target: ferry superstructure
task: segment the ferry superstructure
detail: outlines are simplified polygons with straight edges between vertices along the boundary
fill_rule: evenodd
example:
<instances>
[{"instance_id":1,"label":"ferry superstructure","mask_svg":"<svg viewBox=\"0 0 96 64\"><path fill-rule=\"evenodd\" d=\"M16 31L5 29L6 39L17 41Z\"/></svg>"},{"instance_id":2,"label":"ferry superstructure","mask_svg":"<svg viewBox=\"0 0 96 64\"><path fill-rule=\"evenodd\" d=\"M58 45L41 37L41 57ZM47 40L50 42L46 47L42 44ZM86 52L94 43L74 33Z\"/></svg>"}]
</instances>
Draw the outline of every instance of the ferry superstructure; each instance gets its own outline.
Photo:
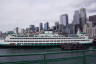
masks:
<instances>
[{"instance_id":1,"label":"ferry superstructure","mask_svg":"<svg viewBox=\"0 0 96 64\"><path fill-rule=\"evenodd\" d=\"M24 35L26 36L14 35L9 35L3 40L1 40L0 45L7 45L22 46L40 46L44 45L42 46L51 45L64 45L65 43L69 44L67 43L80 44L89 44L93 42L93 39L90 39L85 33L81 33L78 31L77 35L73 37L74 36L69 36L65 37L67 36L56 34L58 33L54 33L51 31L45 31L44 33L36 35L26 35L28 36Z\"/></svg>"}]
</instances>

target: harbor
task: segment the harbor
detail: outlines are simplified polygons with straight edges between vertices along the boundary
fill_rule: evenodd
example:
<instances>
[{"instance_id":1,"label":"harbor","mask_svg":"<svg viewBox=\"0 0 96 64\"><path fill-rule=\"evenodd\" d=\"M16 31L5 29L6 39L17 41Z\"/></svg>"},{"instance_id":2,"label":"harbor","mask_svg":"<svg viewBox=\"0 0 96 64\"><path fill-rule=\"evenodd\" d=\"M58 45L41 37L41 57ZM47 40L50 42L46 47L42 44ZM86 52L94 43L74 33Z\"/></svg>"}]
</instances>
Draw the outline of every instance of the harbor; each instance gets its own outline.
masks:
<instances>
[{"instance_id":1,"label":"harbor","mask_svg":"<svg viewBox=\"0 0 96 64\"><path fill-rule=\"evenodd\" d=\"M94 0L0 0L0 64L96 64L96 6L96 1Z\"/></svg>"}]
</instances>

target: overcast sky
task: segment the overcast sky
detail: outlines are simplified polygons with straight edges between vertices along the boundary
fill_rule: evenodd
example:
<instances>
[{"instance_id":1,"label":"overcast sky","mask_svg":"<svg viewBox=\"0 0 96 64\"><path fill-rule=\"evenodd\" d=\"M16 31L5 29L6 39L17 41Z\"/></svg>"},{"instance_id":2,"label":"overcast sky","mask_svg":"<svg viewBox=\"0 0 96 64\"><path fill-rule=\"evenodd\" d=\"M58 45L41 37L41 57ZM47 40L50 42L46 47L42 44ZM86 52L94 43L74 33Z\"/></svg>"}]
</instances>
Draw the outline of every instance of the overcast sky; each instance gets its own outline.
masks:
<instances>
[{"instance_id":1,"label":"overcast sky","mask_svg":"<svg viewBox=\"0 0 96 64\"><path fill-rule=\"evenodd\" d=\"M75 10L79 10L81 8L86 8L87 10L87 16L91 15L95 15L96 13L96 0L0 0L0 30L3 31L14 30L15 26L16 27L24 28L27 27L32 24L37 25L35 26L39 26L39 23L42 22L44 23L48 21L52 27L53 24L54 26L54 22L59 21L60 14L61 15L67 13L69 16L69 23L71 23L73 19L73 15Z\"/></svg>"}]
</instances>

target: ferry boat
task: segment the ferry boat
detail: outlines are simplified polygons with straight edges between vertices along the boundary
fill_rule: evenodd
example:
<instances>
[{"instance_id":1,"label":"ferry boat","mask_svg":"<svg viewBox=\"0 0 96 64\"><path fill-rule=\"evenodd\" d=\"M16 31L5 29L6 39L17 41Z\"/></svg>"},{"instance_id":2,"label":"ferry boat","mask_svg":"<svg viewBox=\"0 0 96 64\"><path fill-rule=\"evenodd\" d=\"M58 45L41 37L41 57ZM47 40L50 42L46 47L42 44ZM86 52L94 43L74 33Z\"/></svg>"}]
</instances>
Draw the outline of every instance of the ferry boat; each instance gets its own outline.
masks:
<instances>
[{"instance_id":1,"label":"ferry boat","mask_svg":"<svg viewBox=\"0 0 96 64\"><path fill-rule=\"evenodd\" d=\"M46 31L43 33L32 35L22 35L24 36L17 35L9 35L3 40L1 40L0 45L4 45L17 46L44 46L59 45L63 45L67 43L67 44L71 44L69 43L74 44L89 44L93 42L93 39L91 39L84 33L80 33L80 32L79 30L75 36L67 36L61 35L57 33L55 33L51 31Z\"/></svg>"}]
</instances>

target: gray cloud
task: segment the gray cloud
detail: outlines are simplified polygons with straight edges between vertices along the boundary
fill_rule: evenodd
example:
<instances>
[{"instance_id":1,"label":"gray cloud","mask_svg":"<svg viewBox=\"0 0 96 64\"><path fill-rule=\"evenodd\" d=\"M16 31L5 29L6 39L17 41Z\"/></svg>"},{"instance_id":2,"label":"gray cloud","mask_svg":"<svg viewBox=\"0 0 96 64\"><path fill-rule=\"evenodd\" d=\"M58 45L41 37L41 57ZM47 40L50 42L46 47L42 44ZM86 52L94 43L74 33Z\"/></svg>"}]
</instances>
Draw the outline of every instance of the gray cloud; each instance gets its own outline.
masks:
<instances>
[{"instance_id":1,"label":"gray cloud","mask_svg":"<svg viewBox=\"0 0 96 64\"><path fill-rule=\"evenodd\" d=\"M95 3L96 3L96 0L79 0L81 1L76 0L78 1L73 1L73 3L76 3L71 5L75 8L80 7L78 8L83 7L87 7Z\"/></svg>"},{"instance_id":2,"label":"gray cloud","mask_svg":"<svg viewBox=\"0 0 96 64\"><path fill-rule=\"evenodd\" d=\"M0 23L1 21L0 26L0 30L6 31L7 30L11 30L15 28L17 26L24 28L22 27L28 27L28 25L33 24L35 24L37 27L40 22L46 23L44 22L49 21L51 26L52 25L53 25L55 21L59 21L59 17L61 14L68 13L69 15L69 19L71 24L73 13L75 12L73 11L82 7L88 8L87 9L89 13L93 11L92 10L94 10L93 12L95 13L95 10L94 9L96 9L94 6L96 1L94 0L0 0Z\"/></svg>"},{"instance_id":3,"label":"gray cloud","mask_svg":"<svg viewBox=\"0 0 96 64\"><path fill-rule=\"evenodd\" d=\"M88 12L92 13L96 12L96 10L88 10Z\"/></svg>"}]
</instances>

